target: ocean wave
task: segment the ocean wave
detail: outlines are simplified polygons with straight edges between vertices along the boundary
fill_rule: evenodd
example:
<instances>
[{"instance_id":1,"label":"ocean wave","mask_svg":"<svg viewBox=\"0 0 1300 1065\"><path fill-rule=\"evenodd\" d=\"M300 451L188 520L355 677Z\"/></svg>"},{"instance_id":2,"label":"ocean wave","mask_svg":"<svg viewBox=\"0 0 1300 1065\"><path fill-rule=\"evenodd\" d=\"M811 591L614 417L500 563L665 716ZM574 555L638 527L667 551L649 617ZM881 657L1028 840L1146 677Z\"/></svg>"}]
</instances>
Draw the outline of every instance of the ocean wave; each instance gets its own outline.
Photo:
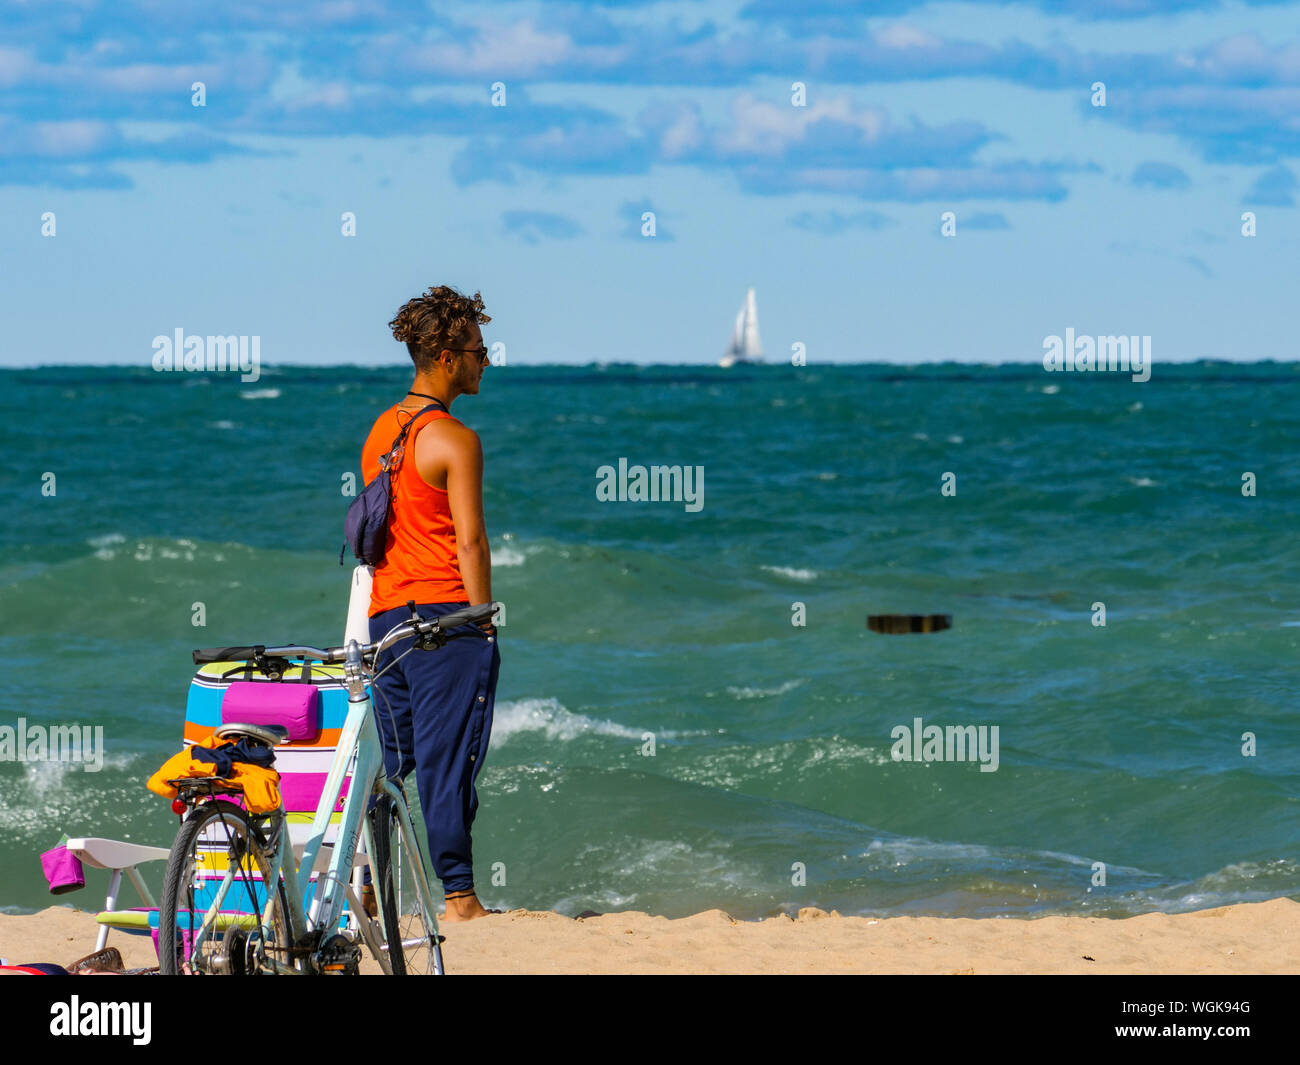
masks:
<instances>
[{"instance_id":1,"label":"ocean wave","mask_svg":"<svg viewBox=\"0 0 1300 1065\"><path fill-rule=\"evenodd\" d=\"M692 843L679 839L641 838L625 836L583 847L574 859L574 868L586 870L584 890L562 894L551 907L558 913L573 913L592 906L603 912L635 909L640 904L657 911L662 908L662 885L676 881L708 886L705 892L721 892L724 901L763 883L766 871L758 861L743 859L731 847ZM718 904L716 897L686 908L687 913Z\"/></svg>"},{"instance_id":2,"label":"ocean wave","mask_svg":"<svg viewBox=\"0 0 1300 1065\"><path fill-rule=\"evenodd\" d=\"M799 568L780 566L761 565L759 568L775 575L798 581L812 581L818 577L817 571L805 568Z\"/></svg>"},{"instance_id":3,"label":"ocean wave","mask_svg":"<svg viewBox=\"0 0 1300 1065\"><path fill-rule=\"evenodd\" d=\"M879 767L893 764L887 747L881 748L834 735L824 738L793 740L758 745L740 744L709 751L696 759L675 764L671 773L672 779L707 787L718 787L730 790L742 790L756 781L805 781L811 776L821 778L834 766L854 773L864 766Z\"/></svg>"},{"instance_id":4,"label":"ocean wave","mask_svg":"<svg viewBox=\"0 0 1300 1065\"><path fill-rule=\"evenodd\" d=\"M773 688L764 688L729 686L725 689L728 693L739 699L752 699L765 698L784 694L801 686L806 683L807 678L793 678Z\"/></svg>"},{"instance_id":5,"label":"ocean wave","mask_svg":"<svg viewBox=\"0 0 1300 1065\"><path fill-rule=\"evenodd\" d=\"M109 561L116 559L120 553L127 554L136 562L151 562L156 554L159 559L194 561L197 545L195 541L183 538L173 539L142 539L131 541L121 533L110 533L85 541L94 549L94 558Z\"/></svg>"},{"instance_id":6,"label":"ocean wave","mask_svg":"<svg viewBox=\"0 0 1300 1065\"><path fill-rule=\"evenodd\" d=\"M1262 901L1283 895L1294 895L1300 888L1300 864L1290 858L1281 858L1270 861L1234 863L1156 896L1163 904L1159 908L1166 911L1202 909L1251 901Z\"/></svg>"},{"instance_id":7,"label":"ocean wave","mask_svg":"<svg viewBox=\"0 0 1300 1065\"><path fill-rule=\"evenodd\" d=\"M596 735L641 741L644 731L654 731L656 739L673 738L676 733L636 728L571 712L554 698L527 698L498 703L493 713L492 744L502 744L517 736L527 733L542 733L547 740L570 741L583 736Z\"/></svg>"},{"instance_id":8,"label":"ocean wave","mask_svg":"<svg viewBox=\"0 0 1300 1065\"><path fill-rule=\"evenodd\" d=\"M95 557L104 560L110 560L116 557L116 547L126 542L126 537L119 533L111 533L92 538L87 541L88 545L95 549Z\"/></svg>"},{"instance_id":9,"label":"ocean wave","mask_svg":"<svg viewBox=\"0 0 1300 1065\"><path fill-rule=\"evenodd\" d=\"M491 565L499 567L509 567L522 566L526 560L526 554L517 548L507 545L503 545L499 547L493 547L491 553Z\"/></svg>"},{"instance_id":10,"label":"ocean wave","mask_svg":"<svg viewBox=\"0 0 1300 1065\"><path fill-rule=\"evenodd\" d=\"M0 792L0 831L6 835L6 844L13 844L18 837L42 840L52 834L48 847L56 843L60 829L72 836L106 834L110 831L105 821L104 808L112 808L115 814L128 805L156 801L156 797L145 791L143 782L148 773L126 771L137 764L138 756L115 753L103 756L103 770L90 773L82 763L43 761L25 764L18 775L5 774ZM128 838L114 828L115 838Z\"/></svg>"}]
</instances>

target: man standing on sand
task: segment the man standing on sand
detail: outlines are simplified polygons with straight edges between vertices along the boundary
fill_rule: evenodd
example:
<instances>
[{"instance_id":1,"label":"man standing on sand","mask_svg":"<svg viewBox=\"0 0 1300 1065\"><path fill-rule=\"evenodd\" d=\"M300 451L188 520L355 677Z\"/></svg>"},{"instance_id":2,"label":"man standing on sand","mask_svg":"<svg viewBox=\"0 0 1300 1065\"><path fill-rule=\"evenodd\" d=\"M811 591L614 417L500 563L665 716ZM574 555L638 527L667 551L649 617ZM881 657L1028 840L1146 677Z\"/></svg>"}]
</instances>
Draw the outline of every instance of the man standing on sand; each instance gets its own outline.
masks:
<instances>
[{"instance_id":1,"label":"man standing on sand","mask_svg":"<svg viewBox=\"0 0 1300 1065\"><path fill-rule=\"evenodd\" d=\"M490 549L484 521L482 497L483 454L478 435L449 414L452 403L461 394L477 394L488 360L479 325L490 321L478 292L472 299L447 286L437 286L405 304L390 324L395 339L405 342L415 365L414 384L404 398L379 416L362 448L363 484L379 475L379 460L408 421L427 405L441 405L422 414L408 434L392 484L391 518L384 560L374 571L370 609L370 636L375 641L410 616L406 603L413 600L421 617L436 617L464 606L491 601ZM410 639L389 648L376 663L376 715L389 776L403 779L414 769L428 835L429 857L446 895L446 922L464 921L487 915L474 890L470 830L478 804L474 784L488 746L500 660L494 625L483 624L478 638L451 640L441 650L410 652Z\"/></svg>"}]
</instances>

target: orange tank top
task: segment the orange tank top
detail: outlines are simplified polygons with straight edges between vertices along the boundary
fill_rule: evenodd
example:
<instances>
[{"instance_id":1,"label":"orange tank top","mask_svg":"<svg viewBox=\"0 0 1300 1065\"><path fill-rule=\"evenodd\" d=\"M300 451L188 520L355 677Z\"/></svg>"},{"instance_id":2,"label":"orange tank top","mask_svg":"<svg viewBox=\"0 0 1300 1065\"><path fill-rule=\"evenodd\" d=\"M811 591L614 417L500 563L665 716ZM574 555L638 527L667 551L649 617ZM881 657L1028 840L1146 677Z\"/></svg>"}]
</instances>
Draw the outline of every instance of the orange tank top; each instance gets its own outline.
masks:
<instances>
[{"instance_id":1,"label":"orange tank top","mask_svg":"<svg viewBox=\"0 0 1300 1065\"><path fill-rule=\"evenodd\" d=\"M430 421L453 416L437 409L423 414L407 436L396 474L392 477L392 502L384 562L374 569L369 616L404 605L411 600L418 604L460 602L468 600L459 565L456 537L447 491L428 484L419 474L414 459L416 437ZM399 411L396 405L379 416L362 448L362 482L367 484L380 473L379 458L387 452L413 411Z\"/></svg>"}]
</instances>

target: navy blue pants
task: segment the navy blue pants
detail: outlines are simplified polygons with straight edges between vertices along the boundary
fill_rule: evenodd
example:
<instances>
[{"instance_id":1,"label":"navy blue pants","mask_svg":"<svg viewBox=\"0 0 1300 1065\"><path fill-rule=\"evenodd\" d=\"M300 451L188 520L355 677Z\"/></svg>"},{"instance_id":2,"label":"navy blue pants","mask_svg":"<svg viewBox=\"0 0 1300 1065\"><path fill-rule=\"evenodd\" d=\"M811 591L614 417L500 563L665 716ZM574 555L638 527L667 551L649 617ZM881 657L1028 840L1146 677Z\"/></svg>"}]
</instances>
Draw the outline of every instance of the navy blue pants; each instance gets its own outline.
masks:
<instances>
[{"instance_id":1,"label":"navy blue pants","mask_svg":"<svg viewBox=\"0 0 1300 1065\"><path fill-rule=\"evenodd\" d=\"M386 649L377 661L374 704L388 777L402 780L414 769L427 833L430 861L447 894L474 887L470 830L479 804L473 783L481 769L490 736L500 660L496 638L487 639L476 626L467 625L451 631L479 634L449 641L443 648L431 651L413 650L410 638ZM370 618L371 642L377 641L397 624L410 619L409 609L403 605ZM416 605L421 618L437 617L469 604L455 603Z\"/></svg>"}]
</instances>

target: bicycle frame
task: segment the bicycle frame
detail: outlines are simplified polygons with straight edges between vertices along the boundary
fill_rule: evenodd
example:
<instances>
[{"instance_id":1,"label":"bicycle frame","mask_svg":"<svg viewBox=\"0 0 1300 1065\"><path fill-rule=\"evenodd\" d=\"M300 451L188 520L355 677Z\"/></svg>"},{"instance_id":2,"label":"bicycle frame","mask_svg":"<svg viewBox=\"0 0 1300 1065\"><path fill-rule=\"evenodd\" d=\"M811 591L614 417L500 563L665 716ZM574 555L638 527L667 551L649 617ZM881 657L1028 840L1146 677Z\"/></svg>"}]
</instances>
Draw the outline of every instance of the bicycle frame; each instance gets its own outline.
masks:
<instances>
[{"instance_id":1,"label":"bicycle frame","mask_svg":"<svg viewBox=\"0 0 1300 1065\"><path fill-rule=\"evenodd\" d=\"M368 947L386 973L392 972L389 960L365 918L365 912L350 882L359 838L364 839L367 855L375 852L367 813L372 796L387 795L396 801L398 834L405 856L421 856L411 863L421 905L433 924L435 911L423 851L418 845L404 794L386 775L371 694L366 691L366 679L358 643L354 639L348 643L344 674L349 693L349 708L300 864L294 866L290 825L282 821L274 853L268 856L271 873L283 877L291 942L299 942L310 930L337 928L346 901L350 901ZM328 866L319 879L320 889L305 910L303 885L311 890L311 876L330 824L345 777L355 758L351 781ZM217 928L218 912L239 871L239 863L229 865L203 926ZM263 943L269 938L277 894L272 883L267 885L265 909L260 920ZM279 974L293 974L308 971L269 957L266 962ZM435 941L431 946L436 974L444 973L435 927ZM202 932L190 949L199 947Z\"/></svg>"}]
</instances>

